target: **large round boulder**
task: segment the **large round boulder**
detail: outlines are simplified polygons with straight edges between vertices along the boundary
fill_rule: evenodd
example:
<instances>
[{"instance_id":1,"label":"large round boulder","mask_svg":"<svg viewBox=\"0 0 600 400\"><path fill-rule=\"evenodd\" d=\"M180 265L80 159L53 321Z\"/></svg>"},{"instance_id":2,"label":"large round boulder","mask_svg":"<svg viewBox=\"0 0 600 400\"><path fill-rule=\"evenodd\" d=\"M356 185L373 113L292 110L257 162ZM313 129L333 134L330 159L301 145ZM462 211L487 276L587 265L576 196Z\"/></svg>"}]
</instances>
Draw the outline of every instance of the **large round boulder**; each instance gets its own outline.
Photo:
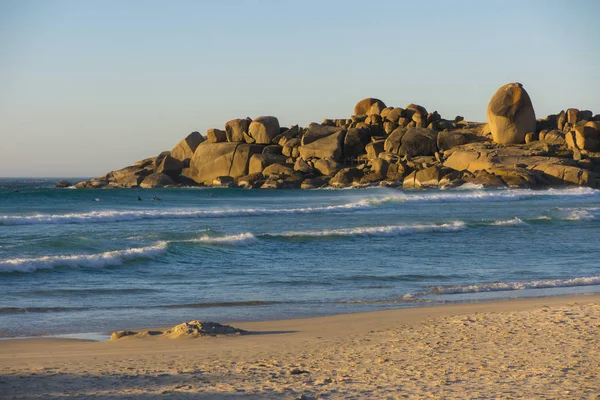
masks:
<instances>
[{"instance_id":1,"label":"large round boulder","mask_svg":"<svg viewBox=\"0 0 600 400\"><path fill-rule=\"evenodd\" d=\"M277 118L272 116L263 116L257 118L250 123L248 134L254 140L256 144L271 144L272 139L280 134L280 127L279 122Z\"/></svg>"},{"instance_id":2,"label":"large round boulder","mask_svg":"<svg viewBox=\"0 0 600 400\"><path fill-rule=\"evenodd\" d=\"M354 115L363 115L380 114L386 107L385 103L378 99L374 98L365 98L357 103L354 108Z\"/></svg>"},{"instance_id":3,"label":"large round boulder","mask_svg":"<svg viewBox=\"0 0 600 400\"><path fill-rule=\"evenodd\" d=\"M536 119L534 110L529 96L520 83L511 83L501 87L492 97L488 105L487 112L487 118L494 142L502 144L519 144L525 142L525 134L536 131Z\"/></svg>"}]
</instances>

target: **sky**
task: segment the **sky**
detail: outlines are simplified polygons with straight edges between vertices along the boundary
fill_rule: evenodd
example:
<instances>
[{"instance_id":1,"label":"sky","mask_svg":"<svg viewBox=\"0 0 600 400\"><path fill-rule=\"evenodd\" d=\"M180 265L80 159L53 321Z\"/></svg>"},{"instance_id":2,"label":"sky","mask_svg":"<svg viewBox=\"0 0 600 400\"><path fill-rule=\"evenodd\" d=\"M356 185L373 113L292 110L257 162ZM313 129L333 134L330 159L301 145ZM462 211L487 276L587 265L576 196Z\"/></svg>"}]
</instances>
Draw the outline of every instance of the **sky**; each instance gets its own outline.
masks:
<instances>
[{"instance_id":1,"label":"sky","mask_svg":"<svg viewBox=\"0 0 600 400\"><path fill-rule=\"evenodd\" d=\"M191 132L220 128L230 119L274 114L283 126L319 122L326 118L348 118L359 99L376 96L390 106L402 107L415 102L450 119L460 115L471 121L485 121L485 111L491 95L503 84L520 81L530 95L538 118L572 107L600 112L600 1L507 0L407 1L218 0L206 1L98 0L0 0L0 177L96 177L167 150Z\"/></svg>"}]
</instances>

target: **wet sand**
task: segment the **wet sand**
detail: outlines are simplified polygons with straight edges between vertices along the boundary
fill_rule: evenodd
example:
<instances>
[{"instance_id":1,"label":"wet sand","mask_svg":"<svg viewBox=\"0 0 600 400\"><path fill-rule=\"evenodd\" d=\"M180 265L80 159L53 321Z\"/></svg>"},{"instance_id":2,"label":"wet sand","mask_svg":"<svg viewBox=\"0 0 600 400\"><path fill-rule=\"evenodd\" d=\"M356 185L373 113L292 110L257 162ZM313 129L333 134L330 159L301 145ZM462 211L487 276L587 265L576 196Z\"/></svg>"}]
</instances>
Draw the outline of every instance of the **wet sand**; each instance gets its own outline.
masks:
<instances>
[{"instance_id":1,"label":"wet sand","mask_svg":"<svg viewBox=\"0 0 600 400\"><path fill-rule=\"evenodd\" d=\"M115 399L282 398L377 398L513 398L600 399L600 295L579 296L513 300L383 311L306 319L232 324L252 333L241 336L172 339L152 337L100 342L51 338L0 341L0 398ZM22 323L35 323L34 319Z\"/></svg>"}]
</instances>

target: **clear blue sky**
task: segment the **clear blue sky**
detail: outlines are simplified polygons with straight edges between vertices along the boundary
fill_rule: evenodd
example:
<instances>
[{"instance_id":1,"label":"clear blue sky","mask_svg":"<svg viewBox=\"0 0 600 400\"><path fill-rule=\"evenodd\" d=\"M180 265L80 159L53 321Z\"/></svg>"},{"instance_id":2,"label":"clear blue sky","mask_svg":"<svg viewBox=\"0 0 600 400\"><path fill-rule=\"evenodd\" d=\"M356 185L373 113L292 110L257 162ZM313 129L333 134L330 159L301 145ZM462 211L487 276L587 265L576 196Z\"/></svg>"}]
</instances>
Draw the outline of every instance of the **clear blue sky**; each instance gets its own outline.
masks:
<instances>
[{"instance_id":1,"label":"clear blue sky","mask_svg":"<svg viewBox=\"0 0 600 400\"><path fill-rule=\"evenodd\" d=\"M515 80L524 84L540 117L572 106L600 113L600 1L399 1L216 1L89 1L0 0L0 176L96 176L169 149L192 130L203 132L212 127L222 128L227 119L275 114L283 126L351 115L354 104L363 97L378 97L388 105L403 106L415 102L450 119L459 114L470 120L484 120L487 103L498 86Z\"/></svg>"}]
</instances>

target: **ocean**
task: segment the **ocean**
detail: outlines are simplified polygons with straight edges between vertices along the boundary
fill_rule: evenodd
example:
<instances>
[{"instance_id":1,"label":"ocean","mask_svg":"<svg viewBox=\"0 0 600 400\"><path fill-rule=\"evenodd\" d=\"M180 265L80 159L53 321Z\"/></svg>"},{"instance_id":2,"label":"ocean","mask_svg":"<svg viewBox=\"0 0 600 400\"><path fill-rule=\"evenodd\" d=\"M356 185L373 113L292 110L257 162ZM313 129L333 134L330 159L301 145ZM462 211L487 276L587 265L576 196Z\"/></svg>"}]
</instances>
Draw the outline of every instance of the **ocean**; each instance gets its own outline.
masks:
<instances>
[{"instance_id":1,"label":"ocean","mask_svg":"<svg viewBox=\"0 0 600 400\"><path fill-rule=\"evenodd\" d=\"M56 179L0 179L0 338L100 332L129 328L167 326L194 319L228 322L294 318L482 300L600 292L600 191L582 187L544 190L483 189L473 186L447 190L412 191L384 188L340 190L259 190L200 188L82 190L53 188Z\"/></svg>"}]
</instances>

